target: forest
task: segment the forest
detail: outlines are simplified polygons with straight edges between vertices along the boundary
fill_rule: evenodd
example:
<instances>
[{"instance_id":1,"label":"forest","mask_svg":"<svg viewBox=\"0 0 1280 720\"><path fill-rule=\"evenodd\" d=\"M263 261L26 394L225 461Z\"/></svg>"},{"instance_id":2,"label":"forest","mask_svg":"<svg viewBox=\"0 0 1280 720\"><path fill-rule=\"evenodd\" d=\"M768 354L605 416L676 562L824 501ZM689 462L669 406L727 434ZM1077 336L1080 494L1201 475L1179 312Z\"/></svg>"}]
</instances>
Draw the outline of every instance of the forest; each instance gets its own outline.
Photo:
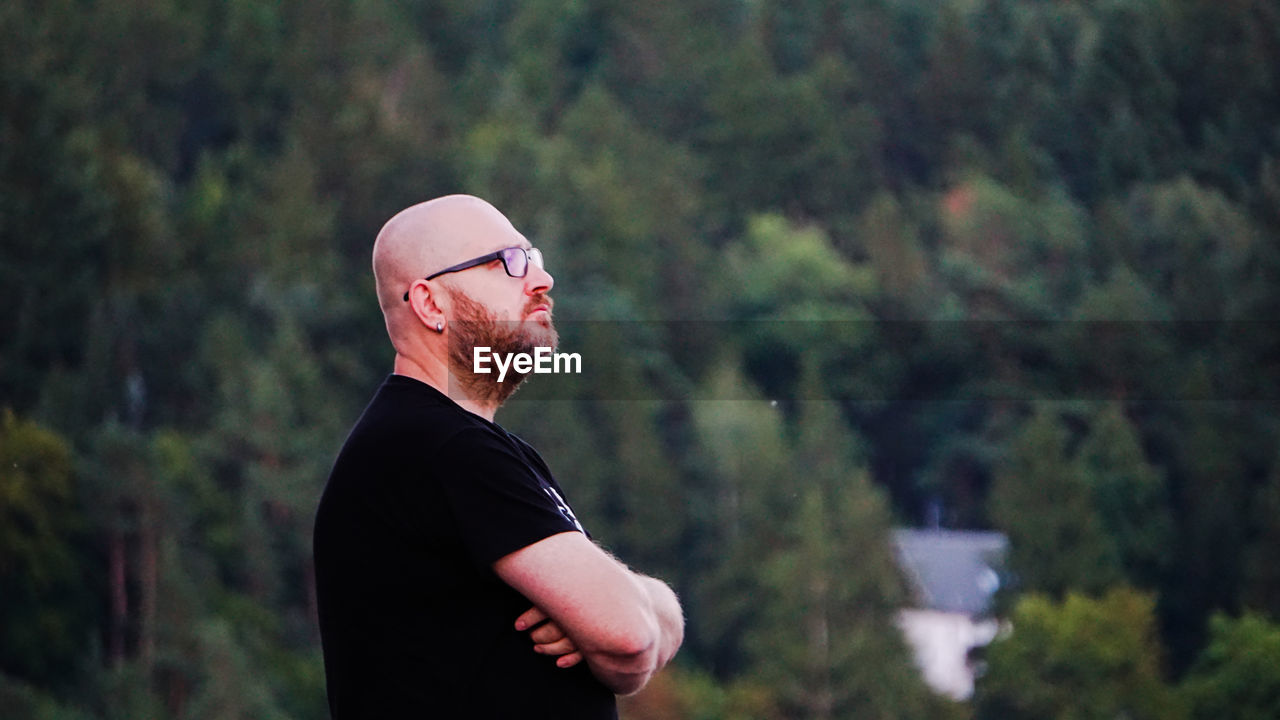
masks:
<instances>
[{"instance_id":1,"label":"forest","mask_svg":"<svg viewBox=\"0 0 1280 720\"><path fill-rule=\"evenodd\" d=\"M463 192L491 200L547 257L563 351L581 354L582 374L532 378L497 418L540 450L595 539L637 569L669 581L683 600L689 630L677 661L621 707L624 719L1262 720L1280 717L1280 19L1273 0L402 0L6 0L0 7L0 711L5 720L324 720L328 716L312 585L311 532L317 499L343 438L392 362L369 268L373 236L395 211L434 196ZM912 598L887 541L892 528L933 526L1004 532L1010 547L993 611L1008 628L984 652L973 698L954 702L924 685L893 618Z\"/></svg>"}]
</instances>

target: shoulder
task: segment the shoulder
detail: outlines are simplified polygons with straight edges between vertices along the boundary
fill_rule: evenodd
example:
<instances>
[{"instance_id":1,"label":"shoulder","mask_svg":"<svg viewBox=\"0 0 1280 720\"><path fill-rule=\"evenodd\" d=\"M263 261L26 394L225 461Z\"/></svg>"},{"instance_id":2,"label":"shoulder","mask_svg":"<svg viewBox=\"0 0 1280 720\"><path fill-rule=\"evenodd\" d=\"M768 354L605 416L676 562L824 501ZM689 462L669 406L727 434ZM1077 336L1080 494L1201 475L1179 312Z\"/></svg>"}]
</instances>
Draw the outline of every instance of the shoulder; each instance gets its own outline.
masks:
<instances>
[{"instance_id":1,"label":"shoulder","mask_svg":"<svg viewBox=\"0 0 1280 720\"><path fill-rule=\"evenodd\" d=\"M461 423L443 437L438 449L441 466L447 465L455 470L457 477L469 481L495 481L516 478L526 478L535 482L542 468L531 461L528 453L508 435L499 428L478 422L474 423Z\"/></svg>"},{"instance_id":2,"label":"shoulder","mask_svg":"<svg viewBox=\"0 0 1280 720\"><path fill-rule=\"evenodd\" d=\"M480 454L491 454L496 443L474 417L459 408L437 391L414 380L391 375L377 391L351 430L334 460L328 483L330 490L349 486L350 492L365 496L377 488L411 487L455 471Z\"/></svg>"},{"instance_id":3,"label":"shoulder","mask_svg":"<svg viewBox=\"0 0 1280 720\"><path fill-rule=\"evenodd\" d=\"M485 429L482 420L462 409L441 392L422 382L402 376L391 375L381 385L353 428L353 435L371 436L381 443L401 445L408 452L432 449L455 442L461 436L483 436Z\"/></svg>"}]
</instances>

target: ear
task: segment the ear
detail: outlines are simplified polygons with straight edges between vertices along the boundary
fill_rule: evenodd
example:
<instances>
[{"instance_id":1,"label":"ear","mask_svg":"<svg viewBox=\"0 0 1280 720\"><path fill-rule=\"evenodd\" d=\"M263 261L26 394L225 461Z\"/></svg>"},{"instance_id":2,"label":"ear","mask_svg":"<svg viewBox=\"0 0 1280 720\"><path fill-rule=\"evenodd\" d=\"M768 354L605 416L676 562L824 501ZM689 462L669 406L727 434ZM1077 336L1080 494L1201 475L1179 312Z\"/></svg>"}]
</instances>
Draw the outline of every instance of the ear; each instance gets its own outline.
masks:
<instances>
[{"instance_id":1,"label":"ear","mask_svg":"<svg viewBox=\"0 0 1280 720\"><path fill-rule=\"evenodd\" d=\"M428 285L425 280L418 279L407 290L408 303L410 310L424 326L435 332L442 332L445 325L445 314L436 301L436 296Z\"/></svg>"}]
</instances>

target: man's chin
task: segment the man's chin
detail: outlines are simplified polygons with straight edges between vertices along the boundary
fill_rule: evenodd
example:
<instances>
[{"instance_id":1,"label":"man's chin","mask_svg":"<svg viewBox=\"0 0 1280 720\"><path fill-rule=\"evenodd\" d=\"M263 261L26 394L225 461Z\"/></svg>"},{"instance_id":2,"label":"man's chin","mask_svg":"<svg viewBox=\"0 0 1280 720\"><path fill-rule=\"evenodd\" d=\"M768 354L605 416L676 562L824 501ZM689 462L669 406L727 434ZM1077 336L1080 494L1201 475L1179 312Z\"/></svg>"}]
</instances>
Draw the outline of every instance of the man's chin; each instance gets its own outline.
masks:
<instances>
[{"instance_id":1,"label":"man's chin","mask_svg":"<svg viewBox=\"0 0 1280 720\"><path fill-rule=\"evenodd\" d=\"M532 326L526 328L526 337L531 347L547 347L554 351L558 346L558 334L549 317L536 317L531 320ZM543 315L541 312L535 315Z\"/></svg>"}]
</instances>

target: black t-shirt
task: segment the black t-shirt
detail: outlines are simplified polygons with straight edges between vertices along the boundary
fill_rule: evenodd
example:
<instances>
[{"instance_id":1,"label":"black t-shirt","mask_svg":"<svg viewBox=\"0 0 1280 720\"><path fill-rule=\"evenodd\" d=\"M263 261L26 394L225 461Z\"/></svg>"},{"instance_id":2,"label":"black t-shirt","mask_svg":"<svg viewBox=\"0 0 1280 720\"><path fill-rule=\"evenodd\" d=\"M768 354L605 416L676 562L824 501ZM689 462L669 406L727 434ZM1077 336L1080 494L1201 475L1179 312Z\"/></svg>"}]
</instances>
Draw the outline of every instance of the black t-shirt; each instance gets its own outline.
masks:
<instances>
[{"instance_id":1,"label":"black t-shirt","mask_svg":"<svg viewBox=\"0 0 1280 720\"><path fill-rule=\"evenodd\" d=\"M353 429L335 463L316 515L314 546L319 619L331 712L334 720L437 718L617 718L615 696L592 676L584 662L570 669L556 668L554 658L534 653L528 633L514 630L514 621L533 604L498 578L491 565L503 556L557 533L582 530L545 463L529 445L498 426L463 409L433 388L409 377L392 375L385 381Z\"/></svg>"}]
</instances>

